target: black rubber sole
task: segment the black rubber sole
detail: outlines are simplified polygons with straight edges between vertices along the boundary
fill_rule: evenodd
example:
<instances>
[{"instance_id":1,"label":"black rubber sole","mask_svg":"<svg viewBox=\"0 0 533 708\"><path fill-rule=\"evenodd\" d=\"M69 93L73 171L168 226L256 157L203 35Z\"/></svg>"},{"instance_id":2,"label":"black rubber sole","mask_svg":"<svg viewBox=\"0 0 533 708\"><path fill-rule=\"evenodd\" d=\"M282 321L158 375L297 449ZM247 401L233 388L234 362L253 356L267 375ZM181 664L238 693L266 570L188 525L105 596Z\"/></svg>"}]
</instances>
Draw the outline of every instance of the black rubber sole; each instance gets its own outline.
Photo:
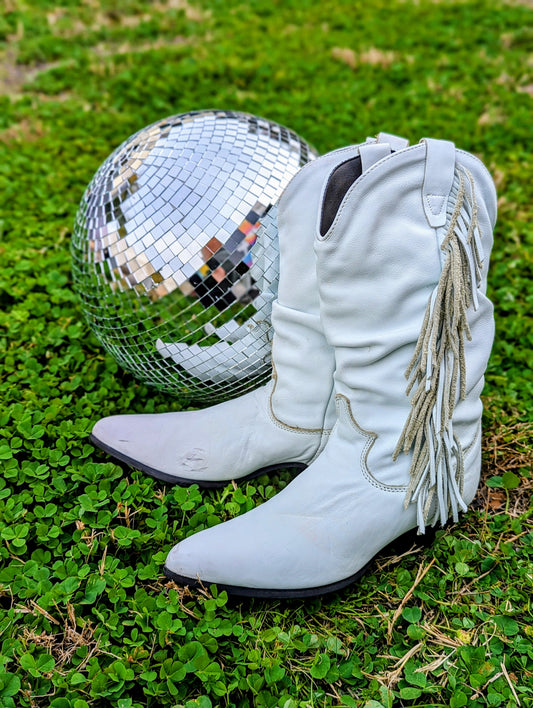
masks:
<instances>
[{"instance_id":1,"label":"black rubber sole","mask_svg":"<svg viewBox=\"0 0 533 708\"><path fill-rule=\"evenodd\" d=\"M337 582L325 585L308 588L298 589L252 588L204 581L183 576L173 572L165 564L163 571L166 577L180 585L195 588L204 587L214 583L220 591L226 591L228 595L246 598L273 599L285 600L310 598L334 593L344 589L358 580L370 569L376 558L390 550L399 546L406 546L406 550L415 542L419 545L429 545L433 542L436 532L432 529L422 535L417 534L417 530L413 529L399 537L385 547L362 568L354 574Z\"/></svg>"},{"instance_id":2,"label":"black rubber sole","mask_svg":"<svg viewBox=\"0 0 533 708\"><path fill-rule=\"evenodd\" d=\"M200 488L207 489L217 489L224 488L232 479L221 481L209 481L184 478L172 475L161 471L139 462L116 450L101 441L94 434L90 434L90 442L114 458L161 481L180 486L190 486L196 483ZM237 482L245 482L264 474L273 472L284 469L290 469L295 470L299 473L308 467L304 463L292 462L286 462L261 468L245 476L234 480Z\"/></svg>"}]
</instances>

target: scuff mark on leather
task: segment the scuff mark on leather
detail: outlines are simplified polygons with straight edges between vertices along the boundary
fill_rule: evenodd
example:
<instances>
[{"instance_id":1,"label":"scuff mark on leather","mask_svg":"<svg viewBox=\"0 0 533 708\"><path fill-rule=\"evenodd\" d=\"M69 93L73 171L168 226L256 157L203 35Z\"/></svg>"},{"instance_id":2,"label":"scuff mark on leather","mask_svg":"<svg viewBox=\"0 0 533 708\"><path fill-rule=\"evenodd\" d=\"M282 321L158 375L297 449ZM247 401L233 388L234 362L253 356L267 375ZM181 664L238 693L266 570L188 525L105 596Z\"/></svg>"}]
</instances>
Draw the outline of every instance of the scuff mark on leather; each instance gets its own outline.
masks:
<instances>
[{"instance_id":1,"label":"scuff mark on leather","mask_svg":"<svg viewBox=\"0 0 533 708\"><path fill-rule=\"evenodd\" d=\"M194 448L181 457L179 460L180 465L184 468L191 471L199 471L207 469L208 465L207 460L207 454L205 450L198 448Z\"/></svg>"}]
</instances>

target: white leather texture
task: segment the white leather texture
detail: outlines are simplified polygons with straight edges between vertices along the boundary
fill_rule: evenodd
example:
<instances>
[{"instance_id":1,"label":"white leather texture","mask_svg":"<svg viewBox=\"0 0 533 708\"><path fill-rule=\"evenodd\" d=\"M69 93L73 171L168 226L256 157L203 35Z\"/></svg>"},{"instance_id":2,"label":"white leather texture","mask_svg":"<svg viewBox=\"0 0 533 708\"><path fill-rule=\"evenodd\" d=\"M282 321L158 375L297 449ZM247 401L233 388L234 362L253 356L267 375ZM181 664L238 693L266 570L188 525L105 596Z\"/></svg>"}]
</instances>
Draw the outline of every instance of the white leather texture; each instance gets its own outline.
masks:
<instances>
[{"instance_id":1,"label":"white leather texture","mask_svg":"<svg viewBox=\"0 0 533 708\"><path fill-rule=\"evenodd\" d=\"M404 505L412 453L399 455L394 462L393 453L412 406L406 391L405 373L421 330L428 300L440 280L444 259L441 249L447 226L433 227L428 223L423 197L427 167L425 142L378 160L350 188L328 233L322 238L317 220L315 244L321 304L321 320L327 340L335 351L335 386L338 420L325 448L313 464L271 500L240 517L183 540L171 550L165 566L180 576L233 586L267 590L303 590L340 582L357 573L376 553L394 539L419 525L415 504ZM456 402L453 431L464 453L464 483L461 496L465 504L472 502L479 480L481 456L481 388L493 337L492 306L484 295L496 208L494 186L486 170L477 159L455 150L456 165L468 168L473 175L484 257L476 311L471 306L467 313L473 339L465 347L466 399Z\"/></svg>"}]
</instances>

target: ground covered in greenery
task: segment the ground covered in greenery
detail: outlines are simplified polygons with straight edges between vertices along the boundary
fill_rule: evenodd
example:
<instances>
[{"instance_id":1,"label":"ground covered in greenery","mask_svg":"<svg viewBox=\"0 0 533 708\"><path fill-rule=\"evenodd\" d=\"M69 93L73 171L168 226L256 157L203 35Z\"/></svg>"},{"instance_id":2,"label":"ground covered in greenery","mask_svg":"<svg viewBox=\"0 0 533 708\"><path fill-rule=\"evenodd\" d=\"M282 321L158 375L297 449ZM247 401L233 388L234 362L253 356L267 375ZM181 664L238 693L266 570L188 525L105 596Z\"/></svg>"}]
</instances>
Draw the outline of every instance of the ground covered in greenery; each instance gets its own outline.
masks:
<instances>
[{"instance_id":1,"label":"ground covered in greenery","mask_svg":"<svg viewBox=\"0 0 533 708\"><path fill-rule=\"evenodd\" d=\"M155 0L5 0L0 23L0 367L0 558L0 706L62 708L172 706L364 706L372 708L399 706L533 706L533 534L530 502L532 431L531 327L533 239L529 160L533 101L532 12L530 2L354 0ZM431 548L413 547L381 558L359 584L336 596L311 602L234 602L213 587L191 594L164 580L161 568L167 551L179 538L259 504L287 482L289 474L211 493L167 487L143 474L115 465L88 443L90 429L99 416L121 412L178 410L181 403L138 384L106 355L83 322L71 279L69 245L76 209L85 187L103 159L131 133L166 115L207 107L244 110L287 124L324 152L385 130L417 140L424 136L444 137L479 155L493 172L500 196L489 292L496 305L497 335L485 388L484 482L473 508L457 526L439 532Z\"/></svg>"}]
</instances>

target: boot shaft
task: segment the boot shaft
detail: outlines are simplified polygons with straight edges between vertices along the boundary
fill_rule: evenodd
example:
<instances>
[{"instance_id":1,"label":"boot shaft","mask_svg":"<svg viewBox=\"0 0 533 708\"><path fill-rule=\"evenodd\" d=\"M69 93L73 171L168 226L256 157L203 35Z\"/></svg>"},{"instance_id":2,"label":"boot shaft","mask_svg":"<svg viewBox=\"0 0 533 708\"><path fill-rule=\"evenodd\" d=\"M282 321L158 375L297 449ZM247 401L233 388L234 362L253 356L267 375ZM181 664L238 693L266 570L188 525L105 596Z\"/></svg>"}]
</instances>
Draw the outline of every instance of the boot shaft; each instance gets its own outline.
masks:
<instances>
[{"instance_id":1,"label":"boot shaft","mask_svg":"<svg viewBox=\"0 0 533 708\"><path fill-rule=\"evenodd\" d=\"M272 316L274 335L272 347L273 387L270 401L272 415L278 423L292 429L310 430L329 429L334 425L336 418L333 394L333 379L335 360L333 349L325 340L321 320L315 255L313 246L316 224L319 217L323 184L328 174L339 165L358 156L360 145L334 151L304 166L288 185L279 201L277 213L280 256L280 272L278 296L273 305ZM390 153L390 146L382 145L383 151Z\"/></svg>"},{"instance_id":2,"label":"boot shaft","mask_svg":"<svg viewBox=\"0 0 533 708\"><path fill-rule=\"evenodd\" d=\"M418 502L420 528L428 518L444 520L449 513L456 518L458 508L467 508L463 496L472 496L479 472L479 442L483 377L493 340L492 304L486 297L486 279L496 211L495 193L491 178L479 160L446 142L428 140L382 159L367 170L352 185L341 204L330 228L323 233L317 220L316 250L323 325L327 340L336 350L335 391L350 408L343 424L349 424L349 418L377 437L367 458L377 482L394 487L411 484L406 500ZM465 487L465 454L476 451L469 463Z\"/></svg>"}]
</instances>

